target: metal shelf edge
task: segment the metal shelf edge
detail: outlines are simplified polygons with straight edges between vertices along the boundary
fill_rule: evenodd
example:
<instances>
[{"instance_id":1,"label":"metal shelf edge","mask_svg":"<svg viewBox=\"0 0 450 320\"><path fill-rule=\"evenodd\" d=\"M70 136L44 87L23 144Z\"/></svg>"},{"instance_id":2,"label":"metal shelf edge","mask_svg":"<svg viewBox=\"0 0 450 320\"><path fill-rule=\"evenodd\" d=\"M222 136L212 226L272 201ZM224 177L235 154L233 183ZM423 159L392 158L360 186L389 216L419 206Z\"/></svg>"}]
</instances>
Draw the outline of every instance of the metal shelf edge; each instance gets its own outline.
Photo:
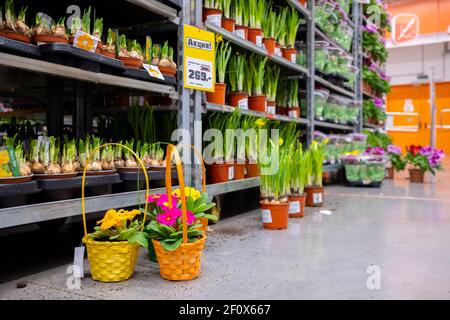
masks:
<instances>
[{"instance_id":1,"label":"metal shelf edge","mask_svg":"<svg viewBox=\"0 0 450 320\"><path fill-rule=\"evenodd\" d=\"M353 93L342 88L338 86L333 84L330 82L316 75L315 77L315 81L335 91L345 95L354 99L356 98L356 95Z\"/></svg>"},{"instance_id":2,"label":"metal shelf edge","mask_svg":"<svg viewBox=\"0 0 450 320\"><path fill-rule=\"evenodd\" d=\"M135 5L165 17L169 19L173 23L178 25L180 22L176 9L166 5L158 1L154 0L125 0Z\"/></svg>"},{"instance_id":3,"label":"metal shelf edge","mask_svg":"<svg viewBox=\"0 0 450 320\"><path fill-rule=\"evenodd\" d=\"M354 127L346 125L331 123L320 121L314 121L315 127L319 127L333 129L341 130L352 131L354 130Z\"/></svg>"}]
</instances>

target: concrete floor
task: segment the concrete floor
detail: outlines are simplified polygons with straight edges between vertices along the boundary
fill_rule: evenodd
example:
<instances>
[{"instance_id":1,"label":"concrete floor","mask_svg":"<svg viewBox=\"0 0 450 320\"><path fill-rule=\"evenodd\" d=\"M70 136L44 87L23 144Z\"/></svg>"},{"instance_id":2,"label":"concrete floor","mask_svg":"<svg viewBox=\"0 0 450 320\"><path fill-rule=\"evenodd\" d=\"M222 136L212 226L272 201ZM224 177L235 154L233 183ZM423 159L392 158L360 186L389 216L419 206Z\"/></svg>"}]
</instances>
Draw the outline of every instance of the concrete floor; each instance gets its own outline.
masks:
<instances>
[{"instance_id":1,"label":"concrete floor","mask_svg":"<svg viewBox=\"0 0 450 320\"><path fill-rule=\"evenodd\" d=\"M61 256L60 261L53 259L53 266L41 272L18 278L11 273L11 278L6 274L0 287L0 299L450 299L450 172L440 173L436 180L422 185L412 185L404 176L385 182L381 189L356 189L339 186L327 187L326 209L331 210L331 216L311 208L304 219L291 221L287 231L267 231L262 229L260 215L255 211L225 219L213 227L208 236L207 247L204 253L201 277L195 281L179 283L165 281L160 278L158 266L148 261L146 252L142 250L134 278L118 284L105 284L92 281L88 276L83 279L79 290L68 290L66 283L68 277L66 270L72 254L70 249L63 253L57 251L51 254L53 258ZM366 270L374 265L380 273L381 288L370 290L367 284L370 275ZM33 261L36 265L36 270L43 269L43 261ZM26 282L26 288L17 289L17 282ZM39 246L45 249L45 241Z\"/></svg>"}]
</instances>

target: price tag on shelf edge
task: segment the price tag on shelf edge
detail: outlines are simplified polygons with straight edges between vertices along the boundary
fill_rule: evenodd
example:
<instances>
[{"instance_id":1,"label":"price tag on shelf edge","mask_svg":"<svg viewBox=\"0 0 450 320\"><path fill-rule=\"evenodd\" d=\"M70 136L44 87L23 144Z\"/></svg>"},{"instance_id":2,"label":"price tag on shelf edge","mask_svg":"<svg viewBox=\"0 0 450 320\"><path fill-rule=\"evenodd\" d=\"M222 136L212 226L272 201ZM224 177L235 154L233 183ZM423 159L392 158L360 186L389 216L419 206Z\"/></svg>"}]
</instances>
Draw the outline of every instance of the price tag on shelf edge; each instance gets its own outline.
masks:
<instances>
[{"instance_id":1,"label":"price tag on shelf edge","mask_svg":"<svg viewBox=\"0 0 450 320\"><path fill-rule=\"evenodd\" d=\"M210 92L214 92L215 82L215 34L189 25L184 25L184 87L186 88Z\"/></svg>"}]
</instances>

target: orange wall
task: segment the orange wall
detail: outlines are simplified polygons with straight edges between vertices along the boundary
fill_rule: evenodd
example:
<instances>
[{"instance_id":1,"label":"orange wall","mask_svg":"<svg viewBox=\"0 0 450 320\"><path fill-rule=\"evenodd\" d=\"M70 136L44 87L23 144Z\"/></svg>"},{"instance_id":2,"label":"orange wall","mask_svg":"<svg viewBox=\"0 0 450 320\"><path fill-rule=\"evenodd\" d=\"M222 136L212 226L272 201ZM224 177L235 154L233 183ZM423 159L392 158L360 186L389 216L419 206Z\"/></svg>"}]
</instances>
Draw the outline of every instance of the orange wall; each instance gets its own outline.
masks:
<instances>
[{"instance_id":1,"label":"orange wall","mask_svg":"<svg viewBox=\"0 0 450 320\"><path fill-rule=\"evenodd\" d=\"M392 2L388 4L388 11L393 15L400 13L408 13L417 14L420 18L420 34L442 32L446 32L450 24L450 0L411 0L407 1Z\"/></svg>"},{"instance_id":2,"label":"orange wall","mask_svg":"<svg viewBox=\"0 0 450 320\"><path fill-rule=\"evenodd\" d=\"M421 117L421 128L418 133L404 132L388 132L394 138L394 143L403 147L412 144L429 145L430 137L430 130L425 127L430 124L429 86L425 85L417 86L408 85L404 86L393 86L391 94L388 95L387 104L387 112L404 112L405 99L413 99L414 111L420 113ZM437 124L440 124L440 110L445 109L450 109L450 83L441 83L436 85ZM437 147L444 150L448 154L450 154L450 129L437 129ZM407 123L407 117L396 117L394 123L396 126L401 125L415 125L415 123ZM443 125L450 125L450 114L443 116Z\"/></svg>"}]
</instances>

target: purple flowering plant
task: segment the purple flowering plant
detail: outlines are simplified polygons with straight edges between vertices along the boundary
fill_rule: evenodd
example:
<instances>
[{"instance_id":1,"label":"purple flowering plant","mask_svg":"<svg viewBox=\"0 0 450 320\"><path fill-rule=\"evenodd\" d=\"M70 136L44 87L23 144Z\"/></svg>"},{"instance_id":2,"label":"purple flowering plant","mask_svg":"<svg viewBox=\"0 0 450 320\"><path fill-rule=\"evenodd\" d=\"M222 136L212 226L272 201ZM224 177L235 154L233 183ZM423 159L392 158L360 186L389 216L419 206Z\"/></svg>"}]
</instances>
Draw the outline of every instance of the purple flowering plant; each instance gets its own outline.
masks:
<instances>
[{"instance_id":1,"label":"purple flowering plant","mask_svg":"<svg viewBox=\"0 0 450 320\"><path fill-rule=\"evenodd\" d=\"M404 159L402 154L401 147L400 147L396 145L390 144L387 149L387 152L389 160L391 164L395 171L399 172L404 170L407 164L406 159Z\"/></svg>"},{"instance_id":2,"label":"purple flowering plant","mask_svg":"<svg viewBox=\"0 0 450 320\"><path fill-rule=\"evenodd\" d=\"M407 150L406 160L408 164L409 164L415 168L427 172L427 171L435 175L437 171L443 170L442 161L445 157L444 151L428 146L415 146L413 145L406 148Z\"/></svg>"}]
</instances>

